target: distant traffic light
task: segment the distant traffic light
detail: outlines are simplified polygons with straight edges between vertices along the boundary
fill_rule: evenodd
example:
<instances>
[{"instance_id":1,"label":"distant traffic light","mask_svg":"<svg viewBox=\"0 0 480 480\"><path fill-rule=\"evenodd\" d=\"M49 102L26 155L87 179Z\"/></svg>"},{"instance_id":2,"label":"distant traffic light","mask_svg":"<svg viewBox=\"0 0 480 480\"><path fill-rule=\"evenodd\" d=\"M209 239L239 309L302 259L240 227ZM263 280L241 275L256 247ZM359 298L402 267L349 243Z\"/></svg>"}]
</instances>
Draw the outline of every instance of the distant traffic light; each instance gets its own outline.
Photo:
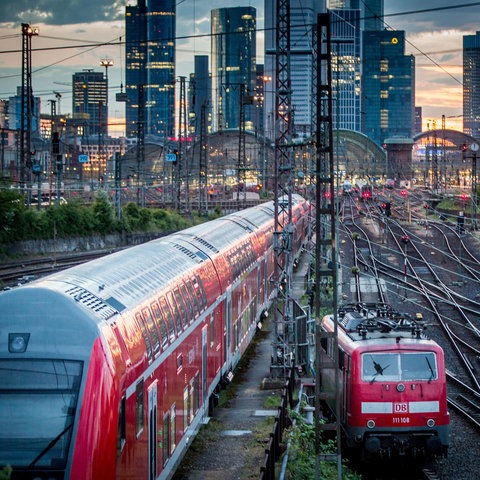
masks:
<instances>
[{"instance_id":1,"label":"distant traffic light","mask_svg":"<svg viewBox=\"0 0 480 480\"><path fill-rule=\"evenodd\" d=\"M463 144L462 147L462 160L464 161L466 158L467 149L467 145L465 144Z\"/></svg>"}]
</instances>

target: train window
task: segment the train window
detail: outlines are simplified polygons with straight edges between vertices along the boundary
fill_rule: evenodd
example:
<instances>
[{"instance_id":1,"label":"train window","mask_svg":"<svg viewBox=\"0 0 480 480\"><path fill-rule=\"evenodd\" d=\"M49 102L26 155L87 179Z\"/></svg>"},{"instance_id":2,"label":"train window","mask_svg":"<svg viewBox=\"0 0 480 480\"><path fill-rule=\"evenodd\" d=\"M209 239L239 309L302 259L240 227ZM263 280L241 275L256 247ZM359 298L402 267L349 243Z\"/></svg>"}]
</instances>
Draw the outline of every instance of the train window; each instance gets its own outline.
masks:
<instances>
[{"instance_id":1,"label":"train window","mask_svg":"<svg viewBox=\"0 0 480 480\"><path fill-rule=\"evenodd\" d=\"M142 332L143 337L146 345L147 356L149 360L150 361L151 361L153 356L152 345L151 340L148 333L146 324L144 319L141 313L136 313L135 316Z\"/></svg>"},{"instance_id":2,"label":"train window","mask_svg":"<svg viewBox=\"0 0 480 480\"><path fill-rule=\"evenodd\" d=\"M164 317L157 302L153 302L150 306L159 328L162 342L162 348L165 348L168 343L168 332L165 321L164 322Z\"/></svg>"},{"instance_id":3,"label":"train window","mask_svg":"<svg viewBox=\"0 0 480 480\"><path fill-rule=\"evenodd\" d=\"M214 345L215 339L215 321L213 313L210 317L209 329L210 345L211 349Z\"/></svg>"},{"instance_id":4,"label":"train window","mask_svg":"<svg viewBox=\"0 0 480 480\"><path fill-rule=\"evenodd\" d=\"M126 442L126 398L127 397L123 396L120 402L119 409L118 421L117 438L117 458L119 458L124 447Z\"/></svg>"},{"instance_id":5,"label":"train window","mask_svg":"<svg viewBox=\"0 0 480 480\"><path fill-rule=\"evenodd\" d=\"M206 303L204 300L203 295L203 285L201 288L201 283L200 278L196 276L192 281L193 286L193 290L196 297L198 306L199 308L199 312L203 311L205 307Z\"/></svg>"},{"instance_id":6,"label":"train window","mask_svg":"<svg viewBox=\"0 0 480 480\"><path fill-rule=\"evenodd\" d=\"M200 296L202 307L202 309L207 308L207 294L203 285L203 283L199 278L198 281L198 286L200 290ZM214 271L213 274L215 273Z\"/></svg>"},{"instance_id":7,"label":"train window","mask_svg":"<svg viewBox=\"0 0 480 480\"><path fill-rule=\"evenodd\" d=\"M20 470L26 470L50 468L54 465L59 469L65 468L69 450L83 368L83 362L64 360L44 360L22 359L10 360L0 359L0 422L3 427L0 431L1 465L11 464Z\"/></svg>"},{"instance_id":8,"label":"train window","mask_svg":"<svg viewBox=\"0 0 480 480\"><path fill-rule=\"evenodd\" d=\"M196 280L194 279L190 279L187 283L187 287L192 299L192 303L195 314L196 315L200 314L201 308L201 304L199 303L199 299L196 292L197 290L196 284Z\"/></svg>"},{"instance_id":9,"label":"train window","mask_svg":"<svg viewBox=\"0 0 480 480\"><path fill-rule=\"evenodd\" d=\"M173 314L167 301L165 297L160 297L159 300L161 308L165 316L168 329L171 340L175 337L175 328L174 323Z\"/></svg>"},{"instance_id":10,"label":"train window","mask_svg":"<svg viewBox=\"0 0 480 480\"><path fill-rule=\"evenodd\" d=\"M152 342L152 347L154 359L159 353L160 351L160 343L158 329L155 321L153 317L149 308L144 308L142 311L143 318L144 318L148 327Z\"/></svg>"},{"instance_id":11,"label":"train window","mask_svg":"<svg viewBox=\"0 0 480 480\"><path fill-rule=\"evenodd\" d=\"M180 373L183 367L183 355L181 354L180 353L177 357L177 373Z\"/></svg>"},{"instance_id":12,"label":"train window","mask_svg":"<svg viewBox=\"0 0 480 480\"><path fill-rule=\"evenodd\" d=\"M344 363L344 352L340 349L338 349L338 365L339 369L344 369L345 364Z\"/></svg>"},{"instance_id":13,"label":"train window","mask_svg":"<svg viewBox=\"0 0 480 480\"><path fill-rule=\"evenodd\" d=\"M438 374L436 362L436 355L432 352L421 352L419 353L402 353L400 356L400 366L403 380L434 380L438 378Z\"/></svg>"},{"instance_id":14,"label":"train window","mask_svg":"<svg viewBox=\"0 0 480 480\"><path fill-rule=\"evenodd\" d=\"M378 381L395 381L424 380L429 381L437 379L438 375L436 361L436 355L432 352L404 352L400 353L364 353L362 356L362 379L369 382Z\"/></svg>"},{"instance_id":15,"label":"train window","mask_svg":"<svg viewBox=\"0 0 480 480\"><path fill-rule=\"evenodd\" d=\"M142 379L141 381L137 383L136 388L135 414L136 416L136 433L137 439L143 431L144 427L144 383Z\"/></svg>"},{"instance_id":16,"label":"train window","mask_svg":"<svg viewBox=\"0 0 480 480\"><path fill-rule=\"evenodd\" d=\"M180 310L175 300L174 296L172 292L168 292L167 297L168 301L172 309L174 319L177 332L178 336L182 331L182 318Z\"/></svg>"},{"instance_id":17,"label":"train window","mask_svg":"<svg viewBox=\"0 0 480 480\"><path fill-rule=\"evenodd\" d=\"M177 288L176 288L173 293L177 304L179 308L182 321L182 322L185 327L187 326L189 322L189 318L187 315L187 308L183 297L179 289Z\"/></svg>"},{"instance_id":18,"label":"train window","mask_svg":"<svg viewBox=\"0 0 480 480\"><path fill-rule=\"evenodd\" d=\"M192 298L189 291L188 290L184 284L181 284L180 288L181 292L186 304L187 310L187 316L189 324L193 320L195 316L194 311Z\"/></svg>"}]
</instances>

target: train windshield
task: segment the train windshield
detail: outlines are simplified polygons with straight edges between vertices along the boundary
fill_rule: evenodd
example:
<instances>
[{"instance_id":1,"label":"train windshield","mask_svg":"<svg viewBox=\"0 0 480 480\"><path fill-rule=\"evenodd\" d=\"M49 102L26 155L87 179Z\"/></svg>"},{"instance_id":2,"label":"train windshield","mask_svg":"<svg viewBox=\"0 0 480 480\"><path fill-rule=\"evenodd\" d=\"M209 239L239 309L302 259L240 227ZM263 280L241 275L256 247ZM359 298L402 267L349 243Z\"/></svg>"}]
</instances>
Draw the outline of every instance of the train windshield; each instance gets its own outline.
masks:
<instances>
[{"instance_id":1,"label":"train windshield","mask_svg":"<svg viewBox=\"0 0 480 480\"><path fill-rule=\"evenodd\" d=\"M438 375L435 352L421 352L409 353L403 352L401 353L364 353L362 356L362 380L371 382L378 381L405 381L422 380L429 381L437 379Z\"/></svg>"},{"instance_id":2,"label":"train windshield","mask_svg":"<svg viewBox=\"0 0 480 480\"><path fill-rule=\"evenodd\" d=\"M61 360L22 360L0 360L0 465L10 465L14 467L25 467L64 468L66 464L77 403L82 371L82 362Z\"/></svg>"}]
</instances>

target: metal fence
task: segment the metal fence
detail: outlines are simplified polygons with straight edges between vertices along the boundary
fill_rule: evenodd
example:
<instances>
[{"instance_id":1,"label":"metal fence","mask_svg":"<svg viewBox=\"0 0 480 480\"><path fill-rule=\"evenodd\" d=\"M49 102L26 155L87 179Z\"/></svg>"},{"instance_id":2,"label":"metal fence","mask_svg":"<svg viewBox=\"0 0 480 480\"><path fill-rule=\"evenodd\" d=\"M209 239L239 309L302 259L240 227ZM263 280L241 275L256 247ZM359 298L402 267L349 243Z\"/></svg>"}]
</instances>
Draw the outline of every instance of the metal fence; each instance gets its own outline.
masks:
<instances>
[{"instance_id":1,"label":"metal fence","mask_svg":"<svg viewBox=\"0 0 480 480\"><path fill-rule=\"evenodd\" d=\"M260 468L260 473L259 480L275 480L275 464L278 459L285 449L282 443L283 433L285 429L291 425L291 420L288 414L288 408L294 408L293 394L295 383L295 368L292 366L289 371L281 396L281 402L274 423L273 430L270 434L268 445L265 451L265 457L262 465Z\"/></svg>"}]
</instances>

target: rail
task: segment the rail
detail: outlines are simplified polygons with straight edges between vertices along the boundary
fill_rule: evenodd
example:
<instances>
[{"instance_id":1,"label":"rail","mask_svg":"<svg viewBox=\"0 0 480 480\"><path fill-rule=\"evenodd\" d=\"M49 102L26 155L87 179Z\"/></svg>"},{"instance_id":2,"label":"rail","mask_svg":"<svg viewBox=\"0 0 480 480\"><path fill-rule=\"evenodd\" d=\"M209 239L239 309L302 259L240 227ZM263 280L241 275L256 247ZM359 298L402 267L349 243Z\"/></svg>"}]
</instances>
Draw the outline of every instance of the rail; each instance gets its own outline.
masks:
<instances>
[{"instance_id":1,"label":"rail","mask_svg":"<svg viewBox=\"0 0 480 480\"><path fill-rule=\"evenodd\" d=\"M288 413L288 408L294 408L293 393L295 382L295 367L291 366L283 390L281 397L281 401L274 423L273 430L270 434L268 445L265 451L265 455L263 463L260 469L260 473L259 480L275 480L275 463L283 452L282 444L283 432L291 423Z\"/></svg>"}]
</instances>

